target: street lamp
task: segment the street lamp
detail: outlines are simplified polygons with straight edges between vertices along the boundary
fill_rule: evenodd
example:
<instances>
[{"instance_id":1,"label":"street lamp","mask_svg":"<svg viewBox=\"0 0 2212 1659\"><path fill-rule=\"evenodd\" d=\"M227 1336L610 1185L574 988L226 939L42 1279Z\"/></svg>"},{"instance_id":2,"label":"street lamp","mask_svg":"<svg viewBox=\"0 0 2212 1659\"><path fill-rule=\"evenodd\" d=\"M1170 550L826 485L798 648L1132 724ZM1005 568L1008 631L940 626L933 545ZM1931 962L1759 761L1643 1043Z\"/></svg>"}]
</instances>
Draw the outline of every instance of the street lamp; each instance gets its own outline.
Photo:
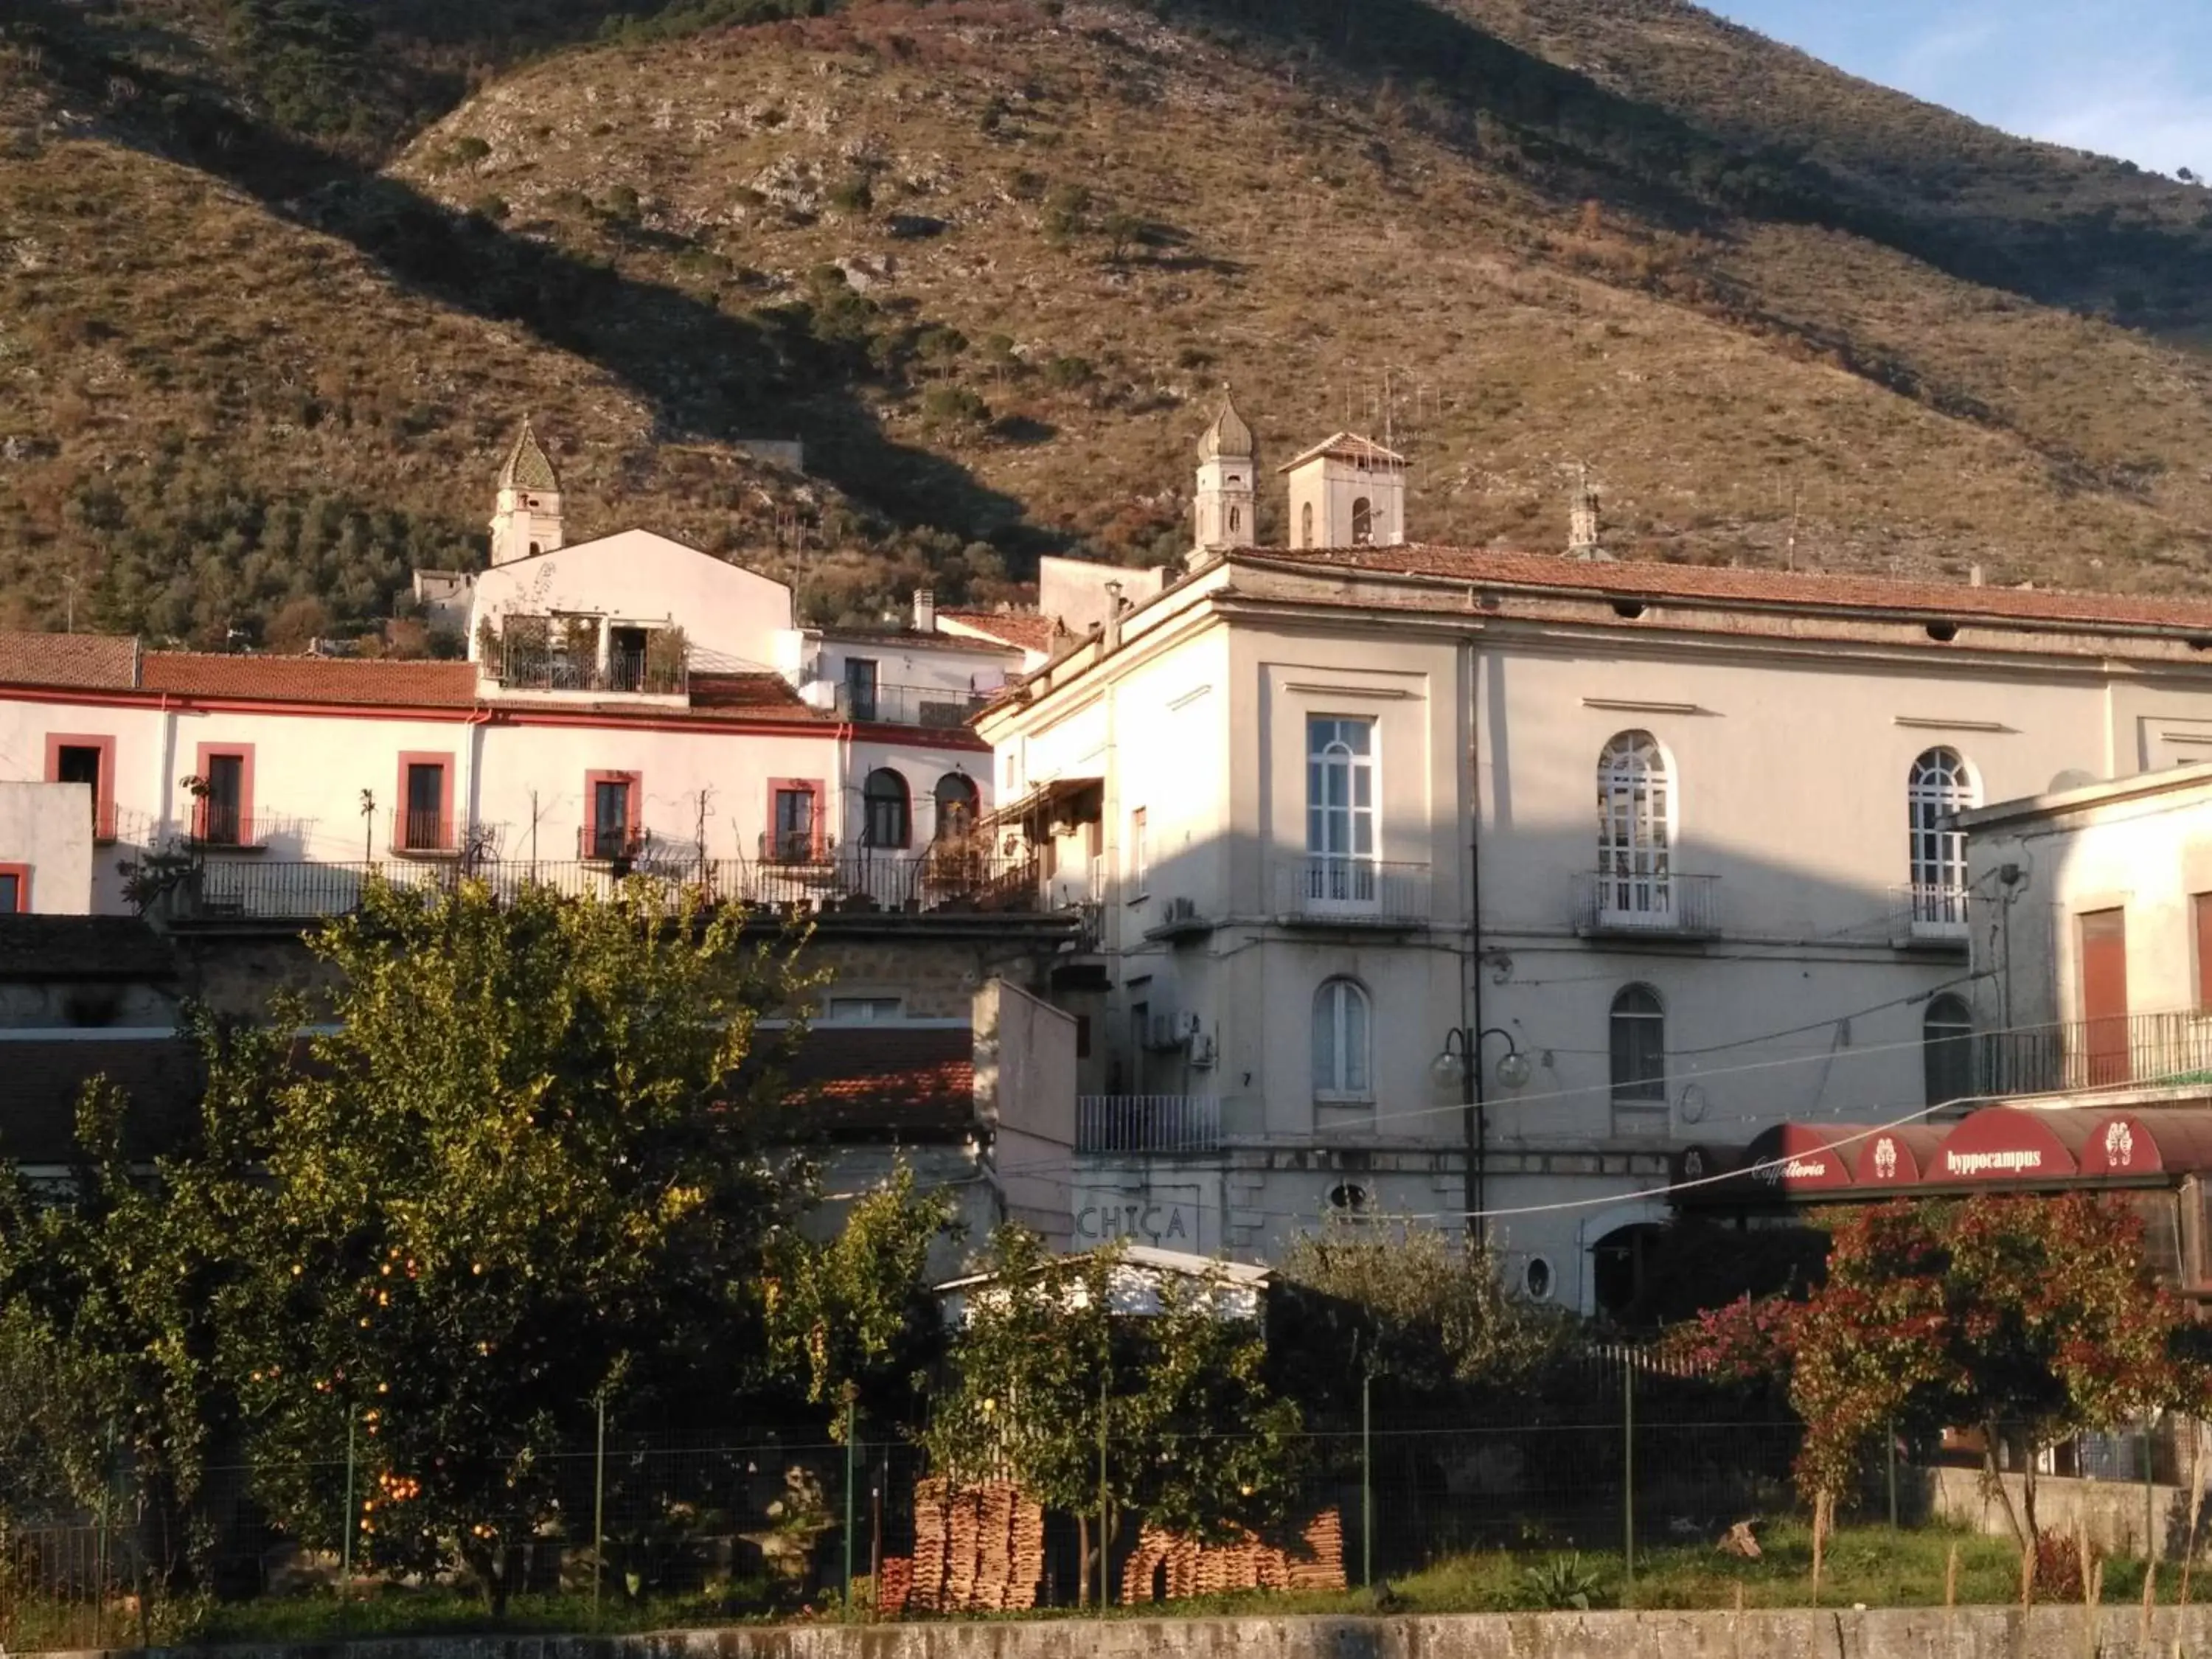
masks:
<instances>
[{"instance_id":1,"label":"street lamp","mask_svg":"<svg viewBox=\"0 0 2212 1659\"><path fill-rule=\"evenodd\" d=\"M1503 1028L1455 1027L1448 1032L1446 1041L1431 1067L1441 1084L1458 1083L1464 1115L1468 1162L1466 1194L1470 1242L1486 1244L1488 1228L1484 1212L1486 1194L1486 1116L1481 1054L1483 1042L1492 1036L1504 1037L1507 1046L1496 1067L1498 1086L1510 1092L1526 1085L1532 1073L1530 1061L1519 1049L1512 1034Z\"/></svg>"}]
</instances>

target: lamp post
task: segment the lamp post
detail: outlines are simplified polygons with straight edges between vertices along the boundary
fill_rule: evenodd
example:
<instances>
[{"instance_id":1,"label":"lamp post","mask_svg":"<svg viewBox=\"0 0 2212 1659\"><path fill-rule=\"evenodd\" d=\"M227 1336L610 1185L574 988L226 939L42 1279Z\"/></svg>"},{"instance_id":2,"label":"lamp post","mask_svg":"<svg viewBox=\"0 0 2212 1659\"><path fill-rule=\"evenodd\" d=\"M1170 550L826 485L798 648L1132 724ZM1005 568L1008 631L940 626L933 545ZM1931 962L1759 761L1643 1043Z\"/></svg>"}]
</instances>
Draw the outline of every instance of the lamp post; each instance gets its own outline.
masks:
<instances>
[{"instance_id":1,"label":"lamp post","mask_svg":"<svg viewBox=\"0 0 2212 1659\"><path fill-rule=\"evenodd\" d=\"M1502 1028L1451 1028L1432 1067L1441 1083L1458 1082L1463 1109L1468 1158L1466 1195L1469 1242L1486 1245L1488 1231L1486 1219L1481 1213L1486 1206L1486 1113L1481 1058L1482 1044L1492 1036L1503 1037L1508 1046L1496 1066L1498 1085L1508 1091L1518 1090L1528 1081L1532 1068L1510 1032Z\"/></svg>"}]
</instances>

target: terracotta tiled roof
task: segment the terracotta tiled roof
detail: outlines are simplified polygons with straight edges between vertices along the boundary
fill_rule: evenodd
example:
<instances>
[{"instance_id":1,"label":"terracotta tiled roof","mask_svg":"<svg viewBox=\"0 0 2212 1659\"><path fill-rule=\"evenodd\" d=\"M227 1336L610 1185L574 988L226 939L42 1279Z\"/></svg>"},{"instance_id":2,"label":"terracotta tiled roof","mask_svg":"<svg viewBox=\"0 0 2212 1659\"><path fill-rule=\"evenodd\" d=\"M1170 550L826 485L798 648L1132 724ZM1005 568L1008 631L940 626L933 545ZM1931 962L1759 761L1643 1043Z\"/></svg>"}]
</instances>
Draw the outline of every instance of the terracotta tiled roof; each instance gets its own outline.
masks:
<instances>
[{"instance_id":1,"label":"terracotta tiled roof","mask_svg":"<svg viewBox=\"0 0 2212 1659\"><path fill-rule=\"evenodd\" d=\"M0 916L0 981L88 979L165 981L175 978L179 969L167 940L138 917L25 915Z\"/></svg>"},{"instance_id":2,"label":"terracotta tiled roof","mask_svg":"<svg viewBox=\"0 0 2212 1659\"><path fill-rule=\"evenodd\" d=\"M115 690L131 690L136 679L137 658L137 641L127 636L15 632L0 632L0 684Z\"/></svg>"},{"instance_id":3,"label":"terracotta tiled roof","mask_svg":"<svg viewBox=\"0 0 2212 1659\"><path fill-rule=\"evenodd\" d=\"M465 708L476 702L476 670L468 663L296 656L259 656L151 652L143 658L141 683L145 690L179 695L349 705Z\"/></svg>"},{"instance_id":4,"label":"terracotta tiled roof","mask_svg":"<svg viewBox=\"0 0 2212 1659\"><path fill-rule=\"evenodd\" d=\"M983 613L960 611L941 611L937 614L940 621L952 621L997 641L1026 650L1048 653L1054 648L1056 637L1063 637L1054 619L1036 613Z\"/></svg>"},{"instance_id":5,"label":"terracotta tiled roof","mask_svg":"<svg viewBox=\"0 0 2212 1659\"><path fill-rule=\"evenodd\" d=\"M692 675L690 683L690 702L695 710L740 711L750 716L783 717L808 720L820 720L821 714L805 702L781 674L765 672Z\"/></svg>"},{"instance_id":6,"label":"terracotta tiled roof","mask_svg":"<svg viewBox=\"0 0 2212 1659\"><path fill-rule=\"evenodd\" d=\"M796 1043L784 1065L785 1079L807 1126L841 1139L899 1136L949 1138L964 1134L974 1123L973 1036L970 1029L880 1027L815 1027Z\"/></svg>"},{"instance_id":7,"label":"terracotta tiled roof","mask_svg":"<svg viewBox=\"0 0 2212 1659\"><path fill-rule=\"evenodd\" d=\"M1324 456L1403 465L1405 458L1367 437L1341 430L1298 454L1278 468L1278 473L1287 472L1315 459Z\"/></svg>"},{"instance_id":8,"label":"terracotta tiled roof","mask_svg":"<svg viewBox=\"0 0 2212 1659\"><path fill-rule=\"evenodd\" d=\"M192 1129L202 1086L199 1057L193 1044L182 1037L138 1039L89 1036L67 1039L0 1039L0 1066L9 1080L0 1095L0 1159L28 1164L69 1164L77 1156L74 1129L76 1104L85 1082L101 1075L125 1090L132 1107L125 1121L125 1152L145 1158L173 1149Z\"/></svg>"},{"instance_id":9,"label":"terracotta tiled roof","mask_svg":"<svg viewBox=\"0 0 2212 1659\"><path fill-rule=\"evenodd\" d=\"M1320 550L1255 550L1243 558L1340 570L1391 573L1492 587L1547 590L1647 601L1879 612L1934 621L1981 618L2002 621L2212 631L2212 603L2203 599L2090 594L2062 591L1899 580L1870 576L1677 565L1653 561L1589 562L1533 555L1421 544Z\"/></svg>"}]
</instances>

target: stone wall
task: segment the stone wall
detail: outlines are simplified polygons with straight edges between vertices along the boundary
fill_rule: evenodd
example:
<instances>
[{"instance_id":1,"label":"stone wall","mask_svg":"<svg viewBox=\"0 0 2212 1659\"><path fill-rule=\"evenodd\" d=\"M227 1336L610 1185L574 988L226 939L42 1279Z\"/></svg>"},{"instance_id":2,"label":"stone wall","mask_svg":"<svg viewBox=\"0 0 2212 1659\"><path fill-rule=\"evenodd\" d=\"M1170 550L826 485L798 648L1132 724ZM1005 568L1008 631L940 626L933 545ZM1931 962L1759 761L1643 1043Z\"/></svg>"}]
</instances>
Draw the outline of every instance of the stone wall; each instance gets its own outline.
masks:
<instances>
[{"instance_id":1,"label":"stone wall","mask_svg":"<svg viewBox=\"0 0 2212 1659\"><path fill-rule=\"evenodd\" d=\"M2212 1608L2155 1609L2147 1625L2136 1607L2107 1607L2094 1619L2079 1607L1776 1611L1486 1614L1414 1618L1296 1617L1172 1620L1068 1617L1051 1621L749 1627L613 1638L434 1638L315 1645L315 1659L2078 1659L2086 1652L2112 1658L2212 1652ZM255 1644L225 1648L225 1659L304 1659L309 1650ZM137 1659L188 1659L191 1650L149 1650Z\"/></svg>"}]
</instances>

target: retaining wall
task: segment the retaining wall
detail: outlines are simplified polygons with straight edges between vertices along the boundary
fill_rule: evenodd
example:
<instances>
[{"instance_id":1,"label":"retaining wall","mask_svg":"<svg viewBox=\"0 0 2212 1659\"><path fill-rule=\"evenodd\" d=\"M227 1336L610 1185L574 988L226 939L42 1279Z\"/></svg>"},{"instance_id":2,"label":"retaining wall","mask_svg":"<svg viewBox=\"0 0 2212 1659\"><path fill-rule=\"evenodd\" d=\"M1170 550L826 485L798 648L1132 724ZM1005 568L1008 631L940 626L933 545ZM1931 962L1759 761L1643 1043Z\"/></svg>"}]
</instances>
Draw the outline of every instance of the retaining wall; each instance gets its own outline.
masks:
<instances>
[{"instance_id":1,"label":"retaining wall","mask_svg":"<svg viewBox=\"0 0 2212 1659\"><path fill-rule=\"evenodd\" d=\"M2155 1609L2147 1628L2137 1607L2106 1607L2094 1619L2083 1608L1832 1611L1510 1614L1413 1617L1319 1617L1162 1620L1060 1619L1049 1621L751 1627L609 1638L437 1638L293 1646L243 1645L219 1649L222 1659L2178 1659L2212 1653L2212 1608ZM184 1659L189 1650L158 1650L112 1659Z\"/></svg>"}]
</instances>

